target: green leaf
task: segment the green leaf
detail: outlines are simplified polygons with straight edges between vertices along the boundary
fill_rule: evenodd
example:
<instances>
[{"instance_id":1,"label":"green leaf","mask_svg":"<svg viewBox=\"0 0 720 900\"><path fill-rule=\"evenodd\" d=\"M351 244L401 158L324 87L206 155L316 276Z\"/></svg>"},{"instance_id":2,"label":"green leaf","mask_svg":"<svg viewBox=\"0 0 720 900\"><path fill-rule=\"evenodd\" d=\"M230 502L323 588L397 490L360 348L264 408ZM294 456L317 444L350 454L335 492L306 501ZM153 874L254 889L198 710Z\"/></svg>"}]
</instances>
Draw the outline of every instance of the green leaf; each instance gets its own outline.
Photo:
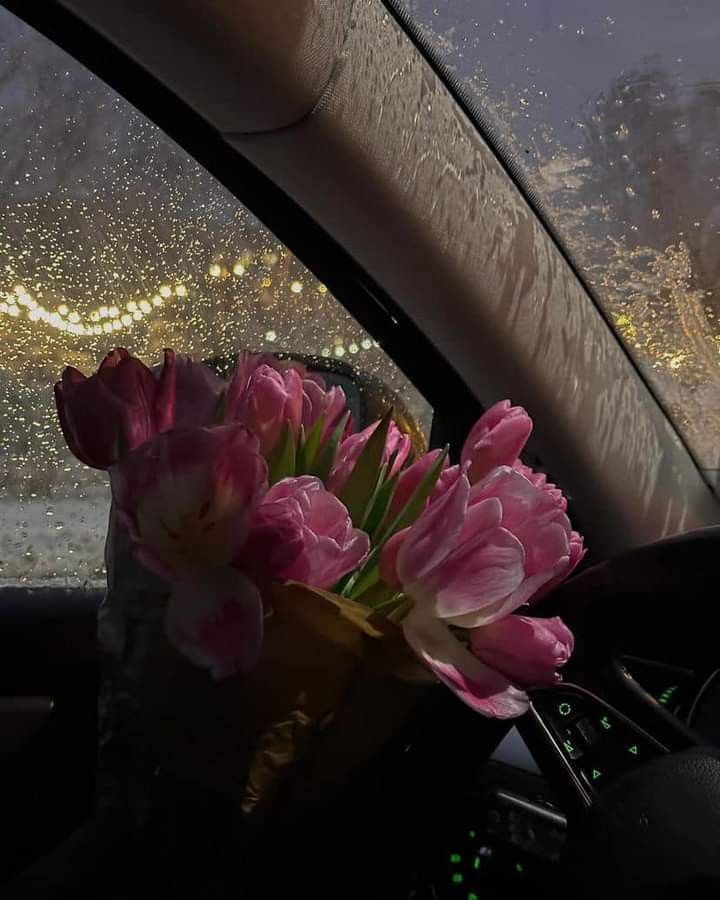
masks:
<instances>
[{"instance_id":1,"label":"green leaf","mask_svg":"<svg viewBox=\"0 0 720 900\"><path fill-rule=\"evenodd\" d=\"M220 425L224 422L227 404L227 389L224 389L219 397L212 418L212 424L216 425Z\"/></svg>"},{"instance_id":2,"label":"green leaf","mask_svg":"<svg viewBox=\"0 0 720 900\"><path fill-rule=\"evenodd\" d=\"M287 422L282 434L269 454L267 459L268 467L268 479L271 486L284 478L295 475L295 440L290 426Z\"/></svg>"},{"instance_id":3,"label":"green leaf","mask_svg":"<svg viewBox=\"0 0 720 900\"><path fill-rule=\"evenodd\" d=\"M360 527L369 505L378 488L382 474L383 459L391 417L391 410L383 417L365 444L356 463L341 492L339 498L347 508L353 523Z\"/></svg>"},{"instance_id":4,"label":"green leaf","mask_svg":"<svg viewBox=\"0 0 720 900\"><path fill-rule=\"evenodd\" d=\"M433 491L443 470L443 466L450 448L447 444L433 465L428 471L407 502L394 519L394 520L383 527L378 535L378 542L383 542L397 532L412 524L419 516Z\"/></svg>"},{"instance_id":5,"label":"green leaf","mask_svg":"<svg viewBox=\"0 0 720 900\"><path fill-rule=\"evenodd\" d=\"M377 559L371 567L366 565L361 569L356 578L347 584L344 593L347 596L362 603L366 601L363 595L377 585L380 581L379 563Z\"/></svg>"},{"instance_id":6,"label":"green leaf","mask_svg":"<svg viewBox=\"0 0 720 900\"><path fill-rule=\"evenodd\" d=\"M377 536L376 544L361 567L351 578L345 586L343 592L344 596L357 598L379 580L379 564L380 554L385 543L391 536L414 522L421 513L426 501L430 496L438 480L449 449L447 444L443 451L417 487L405 505L392 522L381 528Z\"/></svg>"},{"instance_id":7,"label":"green leaf","mask_svg":"<svg viewBox=\"0 0 720 900\"><path fill-rule=\"evenodd\" d=\"M325 427L326 417L323 412L315 422L306 438L303 430L301 428L301 439L298 450L296 468L296 474L300 475L309 473L311 469L320 446L320 441Z\"/></svg>"},{"instance_id":8,"label":"green leaf","mask_svg":"<svg viewBox=\"0 0 720 900\"><path fill-rule=\"evenodd\" d=\"M345 414L332 433L325 445L317 455L309 470L309 474L313 474L320 478L326 484L336 459L338 447L351 413L348 409Z\"/></svg>"},{"instance_id":9,"label":"green leaf","mask_svg":"<svg viewBox=\"0 0 720 900\"><path fill-rule=\"evenodd\" d=\"M368 533L372 542L376 534L385 517L395 491L400 473L397 473L390 478L379 484L375 496L369 505L365 520L361 527Z\"/></svg>"}]
</instances>

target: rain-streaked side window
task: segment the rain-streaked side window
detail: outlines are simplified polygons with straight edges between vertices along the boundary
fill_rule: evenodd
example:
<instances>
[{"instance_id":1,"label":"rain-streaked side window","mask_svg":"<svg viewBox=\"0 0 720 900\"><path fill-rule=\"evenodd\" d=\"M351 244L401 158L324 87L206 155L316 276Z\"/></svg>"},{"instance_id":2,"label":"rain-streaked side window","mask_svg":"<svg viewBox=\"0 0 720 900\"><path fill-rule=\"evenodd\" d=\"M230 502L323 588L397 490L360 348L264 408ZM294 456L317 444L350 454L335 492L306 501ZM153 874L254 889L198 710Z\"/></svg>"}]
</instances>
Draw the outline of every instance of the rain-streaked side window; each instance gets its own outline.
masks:
<instances>
[{"instance_id":1,"label":"rain-streaked side window","mask_svg":"<svg viewBox=\"0 0 720 900\"><path fill-rule=\"evenodd\" d=\"M85 468L68 453L56 421L51 387L66 363L89 373L109 349L120 344L149 363L159 362L165 346L202 358L230 357L243 348L278 351L333 360L382 383L419 420L429 422L429 406L387 356L312 273L211 176L130 105L61 50L8 13L0 10L3 39L0 49L0 187L3 197L0 238L0 583L80 584L103 581L103 544L109 508L106 474Z\"/></svg>"}]
</instances>

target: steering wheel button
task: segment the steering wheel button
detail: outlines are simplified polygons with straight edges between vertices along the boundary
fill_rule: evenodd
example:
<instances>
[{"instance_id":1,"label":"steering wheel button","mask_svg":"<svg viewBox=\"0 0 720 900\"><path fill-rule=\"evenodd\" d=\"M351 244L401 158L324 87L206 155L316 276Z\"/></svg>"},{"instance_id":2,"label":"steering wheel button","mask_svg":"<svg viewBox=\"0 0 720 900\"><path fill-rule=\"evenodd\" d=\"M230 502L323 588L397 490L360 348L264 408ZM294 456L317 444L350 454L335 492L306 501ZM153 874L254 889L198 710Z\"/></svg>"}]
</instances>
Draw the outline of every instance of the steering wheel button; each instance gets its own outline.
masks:
<instances>
[{"instance_id":1,"label":"steering wheel button","mask_svg":"<svg viewBox=\"0 0 720 900\"><path fill-rule=\"evenodd\" d=\"M599 724L602 731L607 732L612 731L613 727L613 723L611 718L607 715L602 715L599 720Z\"/></svg>"},{"instance_id":2,"label":"steering wheel button","mask_svg":"<svg viewBox=\"0 0 720 900\"><path fill-rule=\"evenodd\" d=\"M589 746L594 744L598 739L598 732L591 720L587 717L583 717L576 722L574 726L575 731L582 743Z\"/></svg>"},{"instance_id":3,"label":"steering wheel button","mask_svg":"<svg viewBox=\"0 0 720 900\"><path fill-rule=\"evenodd\" d=\"M564 751L571 760L578 760L583 754L579 744L572 735L569 735L562 740L562 746Z\"/></svg>"}]
</instances>

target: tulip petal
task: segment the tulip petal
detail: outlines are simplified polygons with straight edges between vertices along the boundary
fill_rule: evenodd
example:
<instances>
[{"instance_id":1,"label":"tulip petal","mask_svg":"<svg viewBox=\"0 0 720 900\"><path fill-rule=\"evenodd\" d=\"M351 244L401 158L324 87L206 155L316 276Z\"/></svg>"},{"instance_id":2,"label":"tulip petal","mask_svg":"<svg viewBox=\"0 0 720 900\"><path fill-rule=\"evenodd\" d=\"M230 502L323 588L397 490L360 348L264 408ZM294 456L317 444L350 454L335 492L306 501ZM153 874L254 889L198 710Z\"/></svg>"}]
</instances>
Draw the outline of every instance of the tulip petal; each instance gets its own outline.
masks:
<instances>
[{"instance_id":1,"label":"tulip petal","mask_svg":"<svg viewBox=\"0 0 720 900\"><path fill-rule=\"evenodd\" d=\"M444 561L424 579L409 588L409 592L418 603L434 610L436 615L442 618L451 618L485 610L504 600L515 592L525 581L524 554L522 544L507 530L497 527L491 527L473 536L448 555Z\"/></svg>"},{"instance_id":2,"label":"tulip petal","mask_svg":"<svg viewBox=\"0 0 720 900\"><path fill-rule=\"evenodd\" d=\"M439 564L452 550L464 524L470 488L467 478L463 475L458 478L455 483L441 498L430 504L413 525L397 556L397 572L400 579L406 587L419 580Z\"/></svg>"},{"instance_id":3,"label":"tulip petal","mask_svg":"<svg viewBox=\"0 0 720 900\"><path fill-rule=\"evenodd\" d=\"M503 673L515 683L527 686L534 685L550 685L562 679L556 670L566 664L574 650L574 636L559 617L547 619L510 615L488 626L473 629L470 638L472 653L494 669Z\"/></svg>"},{"instance_id":4,"label":"tulip petal","mask_svg":"<svg viewBox=\"0 0 720 900\"><path fill-rule=\"evenodd\" d=\"M419 657L443 683L447 685L459 698L474 710L484 716L505 719L521 716L528 709L528 699L525 693L512 685L507 678L484 664L470 653L466 647L459 642L443 622L414 611L403 621L403 630L408 643Z\"/></svg>"},{"instance_id":5,"label":"tulip petal","mask_svg":"<svg viewBox=\"0 0 720 900\"><path fill-rule=\"evenodd\" d=\"M262 644L263 616L260 593L252 581L234 568L196 569L191 574L186 571L182 580L173 584L165 618L165 632L170 642L191 662L197 666L209 669L213 678L218 680L249 669L257 662Z\"/></svg>"}]
</instances>

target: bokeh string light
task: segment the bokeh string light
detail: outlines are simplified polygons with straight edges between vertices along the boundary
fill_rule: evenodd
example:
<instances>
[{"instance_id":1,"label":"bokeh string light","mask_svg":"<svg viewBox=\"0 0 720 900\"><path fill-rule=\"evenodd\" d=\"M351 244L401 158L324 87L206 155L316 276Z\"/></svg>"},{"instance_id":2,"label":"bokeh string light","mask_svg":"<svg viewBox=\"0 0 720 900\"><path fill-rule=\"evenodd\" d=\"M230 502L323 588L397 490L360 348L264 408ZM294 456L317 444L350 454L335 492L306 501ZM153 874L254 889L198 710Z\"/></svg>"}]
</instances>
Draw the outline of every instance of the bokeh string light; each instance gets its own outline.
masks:
<instances>
[{"instance_id":1,"label":"bokeh string light","mask_svg":"<svg viewBox=\"0 0 720 900\"><path fill-rule=\"evenodd\" d=\"M377 344L318 280L220 184L115 93L48 41L0 9L4 40L0 50L3 115L0 125L0 186L5 201L0 233L0 582L100 582L103 577L103 544L109 506L106 475L83 467L68 452L56 421L52 387L66 363L89 374L109 349L119 343L151 364L161 361L163 347L172 346L197 358L230 357L242 348L291 352L349 362L382 381L420 418L428 421L429 407Z\"/></svg>"}]
</instances>

